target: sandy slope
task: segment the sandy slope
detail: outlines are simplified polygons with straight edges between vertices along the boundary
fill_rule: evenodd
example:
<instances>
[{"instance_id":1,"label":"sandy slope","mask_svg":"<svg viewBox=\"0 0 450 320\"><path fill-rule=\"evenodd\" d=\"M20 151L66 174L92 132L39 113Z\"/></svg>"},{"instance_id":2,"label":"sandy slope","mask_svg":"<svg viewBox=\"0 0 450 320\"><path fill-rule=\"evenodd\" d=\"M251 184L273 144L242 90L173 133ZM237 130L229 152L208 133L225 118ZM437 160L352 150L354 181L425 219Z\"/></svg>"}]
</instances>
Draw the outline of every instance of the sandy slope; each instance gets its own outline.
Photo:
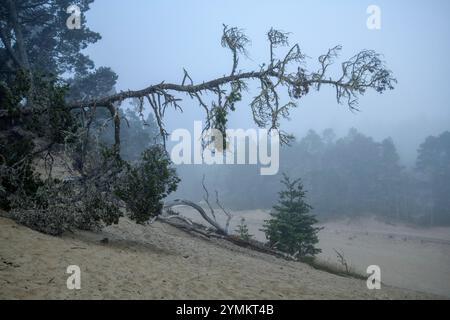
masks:
<instances>
[{"instance_id":1,"label":"sandy slope","mask_svg":"<svg viewBox=\"0 0 450 320\"><path fill-rule=\"evenodd\" d=\"M373 264L379 265L382 273L382 280L386 283L400 287L443 295L450 297L450 228L415 228L398 225L387 225L373 220L349 221L332 222L325 224L325 228L320 234L320 245L323 251L319 257L329 260L337 259L333 248L344 253L349 263L360 273L364 273L367 266Z\"/></svg>"},{"instance_id":2,"label":"sandy slope","mask_svg":"<svg viewBox=\"0 0 450 320\"><path fill-rule=\"evenodd\" d=\"M338 267L339 265L335 249L342 253L350 266L360 274L365 274L369 265L380 265L382 279L384 283L398 287L441 295L450 298L450 227L420 228L398 224L394 225L381 222L373 218L344 218L337 221L331 221L320 225L325 228L319 233L319 246L323 251L317 258ZM230 225L233 230L241 217L245 217L250 231L258 240L265 241L264 233L260 230L263 224L263 220L269 218L268 210L249 210L234 212ZM196 213L188 208L181 208L180 212L200 222Z\"/></svg>"},{"instance_id":3,"label":"sandy slope","mask_svg":"<svg viewBox=\"0 0 450 320\"><path fill-rule=\"evenodd\" d=\"M47 236L16 224L8 219L0 218L0 298L22 299L27 298L80 298L109 299L114 298L179 299L270 299L346 299L401 299L408 298L419 299L432 297L431 295L383 286L381 290L368 290L364 281L341 277L315 270L305 264L285 261L274 257L244 249L223 241L210 241L191 236L170 226L157 222L150 226L138 226L124 219L116 226L110 227L101 233L80 232L59 238ZM73 264L80 266L82 273L81 290L67 290L66 285L66 267ZM99 241L105 237L109 238L108 244Z\"/></svg>"}]
</instances>

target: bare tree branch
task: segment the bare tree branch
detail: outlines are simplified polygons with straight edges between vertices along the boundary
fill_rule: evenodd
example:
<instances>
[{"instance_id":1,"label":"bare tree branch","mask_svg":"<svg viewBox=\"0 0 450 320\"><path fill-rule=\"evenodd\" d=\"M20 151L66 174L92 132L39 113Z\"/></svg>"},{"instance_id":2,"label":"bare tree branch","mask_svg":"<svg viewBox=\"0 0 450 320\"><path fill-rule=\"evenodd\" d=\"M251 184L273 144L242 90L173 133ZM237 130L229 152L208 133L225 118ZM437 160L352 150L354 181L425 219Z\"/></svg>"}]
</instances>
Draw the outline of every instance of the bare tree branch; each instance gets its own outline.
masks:
<instances>
[{"instance_id":1,"label":"bare tree branch","mask_svg":"<svg viewBox=\"0 0 450 320\"><path fill-rule=\"evenodd\" d=\"M163 119L167 106L183 111L179 104L182 99L175 96L183 93L192 99L196 100L206 113L206 121L203 130L214 128L220 130L225 138L227 114L235 109L235 104L241 100L243 92L247 90L247 81L256 80L260 83L259 91L250 104L251 110L255 124L261 127L279 130L281 119L289 119L289 111L297 105L297 100L309 93L311 88L318 90L325 84L335 88L337 103L346 103L350 110L358 110L358 98L365 93L367 89L372 89L380 93L392 88L396 82L391 71L387 69L379 54L371 50L364 50L341 64L341 75L334 79L327 75L329 69L338 57L341 46L335 46L318 58L319 70L315 72L309 72L303 68L307 57L301 50L298 44L293 45L281 59L276 57L275 50L289 45L288 33L272 29L267 34L270 47L270 58L268 63L262 64L260 70L244 72L238 71L239 55L247 55L246 47L249 41L242 30L224 25L221 44L233 53L233 66L230 74L205 82L195 83L186 70L183 68L184 75L181 84L168 83L162 82L137 91L128 90L94 100L73 102L69 104L69 109L84 108L91 108L95 106L108 106L112 104L118 104L127 99L139 99L141 113L144 106L144 98L147 100L155 115L164 142L168 134L164 127ZM217 99L209 104L202 97L203 93L215 95ZM291 137L281 131L281 143L287 143ZM283 102L282 89L286 90L290 99Z\"/></svg>"}]
</instances>

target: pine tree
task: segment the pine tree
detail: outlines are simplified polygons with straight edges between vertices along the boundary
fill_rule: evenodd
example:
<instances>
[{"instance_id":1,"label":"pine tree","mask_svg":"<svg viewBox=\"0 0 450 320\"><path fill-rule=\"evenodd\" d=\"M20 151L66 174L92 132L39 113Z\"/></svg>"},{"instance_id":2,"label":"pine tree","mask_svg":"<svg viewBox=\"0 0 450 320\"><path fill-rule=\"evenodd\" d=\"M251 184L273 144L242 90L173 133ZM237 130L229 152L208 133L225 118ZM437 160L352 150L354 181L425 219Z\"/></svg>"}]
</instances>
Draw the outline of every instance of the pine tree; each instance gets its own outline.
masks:
<instances>
[{"instance_id":1,"label":"pine tree","mask_svg":"<svg viewBox=\"0 0 450 320\"><path fill-rule=\"evenodd\" d=\"M279 194L279 200L277 205L273 206L273 210L271 213L271 219L265 221L263 230L265 233L270 245L275 248L293 255L298 258L303 257L314 256L322 251L314 246L318 243L318 239L317 232L322 229L314 226L317 222L316 218L308 212L313 208L304 201L306 192L303 190L303 186L300 179L292 181L287 175L283 174L282 184L286 187Z\"/></svg>"},{"instance_id":2,"label":"pine tree","mask_svg":"<svg viewBox=\"0 0 450 320\"><path fill-rule=\"evenodd\" d=\"M247 224L245 223L245 219L246 218L242 217L240 223L236 228L235 232L238 234L241 239L245 241L248 241L254 236L249 233L249 232Z\"/></svg>"}]
</instances>

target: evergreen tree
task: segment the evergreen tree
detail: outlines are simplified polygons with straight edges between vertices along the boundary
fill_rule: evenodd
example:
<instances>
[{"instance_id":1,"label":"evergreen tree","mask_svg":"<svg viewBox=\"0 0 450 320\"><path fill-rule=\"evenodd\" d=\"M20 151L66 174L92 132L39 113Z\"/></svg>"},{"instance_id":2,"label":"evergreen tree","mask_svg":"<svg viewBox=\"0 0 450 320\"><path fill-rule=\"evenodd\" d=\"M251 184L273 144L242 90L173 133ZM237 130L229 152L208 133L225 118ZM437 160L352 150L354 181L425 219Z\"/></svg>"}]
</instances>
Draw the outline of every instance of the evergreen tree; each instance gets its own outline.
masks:
<instances>
[{"instance_id":1,"label":"evergreen tree","mask_svg":"<svg viewBox=\"0 0 450 320\"><path fill-rule=\"evenodd\" d=\"M236 228L235 232L238 234L241 239L245 241L248 241L254 236L249 233L249 232L247 224L245 223L245 219L246 218L242 217L240 223Z\"/></svg>"},{"instance_id":2,"label":"evergreen tree","mask_svg":"<svg viewBox=\"0 0 450 320\"><path fill-rule=\"evenodd\" d=\"M374 212L378 212L388 217L395 217L400 220L401 214L399 205L399 201L401 190L401 184L403 176L402 167L400 164L400 158L398 154L394 142L390 137L382 141L380 145L380 161L379 159L377 178L375 182L375 195L377 204Z\"/></svg>"},{"instance_id":3,"label":"evergreen tree","mask_svg":"<svg viewBox=\"0 0 450 320\"><path fill-rule=\"evenodd\" d=\"M446 131L437 137L433 136L429 136L420 146L418 152L418 156L416 164L417 170L426 175L428 182L428 187L431 192L432 202L432 208L429 221L430 225L441 224L450 225L450 139L450 132Z\"/></svg>"},{"instance_id":4,"label":"evergreen tree","mask_svg":"<svg viewBox=\"0 0 450 320\"><path fill-rule=\"evenodd\" d=\"M322 229L314 226L317 221L315 217L309 213L312 207L304 201L306 192L304 191L300 178L293 181L285 174L283 174L282 184L286 188L279 193L279 199L278 204L273 207L274 211L271 214L272 218L265 221L263 232L264 231L270 245L277 248L278 250L283 251L298 257L314 256L322 251L314 246L318 243L318 239L317 232Z\"/></svg>"},{"instance_id":5,"label":"evergreen tree","mask_svg":"<svg viewBox=\"0 0 450 320\"><path fill-rule=\"evenodd\" d=\"M0 66L1 70L15 71L19 69L23 69L35 72L63 75L73 74L82 75L94 68L94 63L83 50L90 44L94 43L101 39L100 34L92 31L88 28L85 14L94 0L49 0L45 1L35 0L7 0L0 2L1 39L0 54ZM80 10L80 28L76 30L69 29L66 24L69 14L65 11L72 5L76 5ZM8 73L0 72L0 77L7 76Z\"/></svg>"}]
</instances>

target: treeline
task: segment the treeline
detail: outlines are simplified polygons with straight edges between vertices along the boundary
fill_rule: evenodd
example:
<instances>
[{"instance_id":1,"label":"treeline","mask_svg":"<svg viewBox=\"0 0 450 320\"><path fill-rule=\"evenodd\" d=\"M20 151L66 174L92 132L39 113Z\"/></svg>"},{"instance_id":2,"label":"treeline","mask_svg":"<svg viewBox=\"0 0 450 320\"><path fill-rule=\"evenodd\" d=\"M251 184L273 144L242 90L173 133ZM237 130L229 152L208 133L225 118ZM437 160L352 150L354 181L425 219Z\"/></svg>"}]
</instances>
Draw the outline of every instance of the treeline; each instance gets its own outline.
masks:
<instances>
[{"instance_id":1,"label":"treeline","mask_svg":"<svg viewBox=\"0 0 450 320\"><path fill-rule=\"evenodd\" d=\"M201 178L204 173L210 187L219 191L221 201L235 210L269 208L276 202L279 189L280 176L283 172L292 177L301 177L306 190L309 203L313 206L313 211L320 219L342 216L376 215L391 220L399 220L424 225L437 225L450 224L450 132L445 132L437 137L429 137L419 146L417 159L414 168L406 168L402 165L393 140L388 138L378 142L354 129L349 130L348 135L338 139L332 129L328 129L319 134L312 130L307 135L290 146L281 149L279 174L274 176L261 176L257 166L244 165L218 166L179 166L178 171L183 181L178 194L201 200Z\"/></svg>"}]
</instances>

